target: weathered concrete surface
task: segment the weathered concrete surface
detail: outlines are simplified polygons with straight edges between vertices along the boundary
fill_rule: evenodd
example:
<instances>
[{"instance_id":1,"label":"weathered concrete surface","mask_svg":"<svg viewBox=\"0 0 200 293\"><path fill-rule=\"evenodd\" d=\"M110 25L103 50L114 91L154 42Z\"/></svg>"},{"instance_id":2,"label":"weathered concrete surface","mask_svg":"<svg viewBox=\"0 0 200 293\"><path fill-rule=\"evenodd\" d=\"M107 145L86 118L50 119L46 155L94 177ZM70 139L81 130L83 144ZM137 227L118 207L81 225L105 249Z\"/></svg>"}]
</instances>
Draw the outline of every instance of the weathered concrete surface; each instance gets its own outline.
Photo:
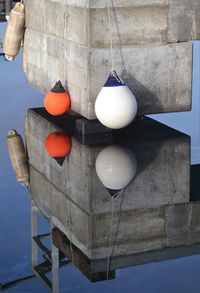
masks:
<instances>
[{"instance_id":1,"label":"weathered concrete surface","mask_svg":"<svg viewBox=\"0 0 200 293\"><path fill-rule=\"evenodd\" d=\"M162 43L185 41L199 38L200 34L199 19L200 21L200 3L196 0L188 1L118 1L114 0L114 10L110 0L111 10L111 24L114 44L120 46ZM107 4L105 1L71 1L33 0L26 0L26 26L31 29L35 30L86 46L97 47L103 47L110 46ZM57 25L51 20L56 19L56 24Z\"/></svg>"},{"instance_id":2,"label":"weathered concrete surface","mask_svg":"<svg viewBox=\"0 0 200 293\"><path fill-rule=\"evenodd\" d=\"M196 0L170 1L160 0L154 1L150 0L138 1L120 1L114 1L114 13L111 8L111 22L113 39L115 67L120 75L127 83L137 98L139 106L139 114L148 114L152 113L190 110L191 102L192 44L184 42L200 38L200 2ZM24 55L25 56L24 69L29 83L44 93L52 87L59 78L70 92L72 103L72 109L90 120L96 118L94 111L94 105L96 98L108 75L111 67L109 46L110 38L108 23L107 8L104 1L80 1L72 0L67 2L63 0L56 1L48 0L26 0L26 27ZM53 20L56 19L56 26Z\"/></svg>"},{"instance_id":3,"label":"weathered concrete surface","mask_svg":"<svg viewBox=\"0 0 200 293\"><path fill-rule=\"evenodd\" d=\"M124 268L137 265L145 264L153 262L157 262L170 259L174 259L187 256L195 255L200 253L200 245L198 242L197 244L180 246L176 247L170 247L158 250L154 250L141 253L136 253L123 256L112 257L110 263L111 277L113 277L113 271L120 268ZM54 245L60 249L67 257L71 258L71 254L73 253L74 260L74 264L80 269L82 273L88 276L88 271L90 276L96 276L99 272L102 276L105 276L105 271L107 271L108 262L108 258L100 259L88 259L77 247L72 244L70 246L70 241L62 231L55 227L52 231L52 237ZM72 253L70 248L72 246Z\"/></svg>"},{"instance_id":4,"label":"weathered concrete surface","mask_svg":"<svg viewBox=\"0 0 200 293\"><path fill-rule=\"evenodd\" d=\"M141 136L133 131L131 132L134 139L134 143L130 140L127 145L134 152L138 162L138 173L136 177L120 196L114 201L113 210L113 237L115 237L113 256L122 256L184 245L191 245L200 241L199 230L199 215L200 203L189 203L189 196L190 154L188 137L155 122L154 131L146 130L141 125L137 128ZM46 209L54 225L58 227L69 239L76 246L90 259L105 259L108 255L109 246L112 204L109 195L98 178L95 171L95 161L98 153L104 147L91 147L82 145L72 138L72 150L61 168L47 153L44 146L45 139L49 133L59 129L35 111L29 110L27 118L28 124L28 137L27 141L30 169L30 186L32 195L37 199L37 205L41 210ZM156 138L155 131L159 133ZM123 146L127 144L124 139Z\"/></svg>"},{"instance_id":5,"label":"weathered concrete surface","mask_svg":"<svg viewBox=\"0 0 200 293\"><path fill-rule=\"evenodd\" d=\"M25 69L28 82L45 93L56 83L59 79L66 85L70 93L73 110L90 119L95 119L94 106L95 100L109 73L110 67L110 50L99 48L89 48L51 36L27 29L25 35L25 48L26 60ZM120 51L118 48L114 49L114 57L119 74L127 83L137 98L139 109L139 114L190 110L191 105L192 63L192 43L181 43L161 46L141 47L122 47Z\"/></svg>"},{"instance_id":6,"label":"weathered concrete surface","mask_svg":"<svg viewBox=\"0 0 200 293\"><path fill-rule=\"evenodd\" d=\"M114 211L112 228L113 238L115 240L114 244L113 256L121 256L166 248L167 247L187 246L200 242L200 234L198 232L200 228L199 214L200 206L200 202L191 203L163 205L159 207L151 207L146 204L146 208L122 210L127 198L118 198L114 203ZM70 240L75 245L90 259L100 259L108 257L110 235L111 215L112 205L111 201L107 202L108 212L103 212L100 214L91 212L87 213L79 208L79 207L53 184L37 171L31 167L31 192L37 199L39 203L38 206L40 209L40 202L48 208L54 225L58 227ZM48 187L50 191L47 198ZM147 200L147 197L142 200Z\"/></svg>"},{"instance_id":7,"label":"weathered concrete surface","mask_svg":"<svg viewBox=\"0 0 200 293\"><path fill-rule=\"evenodd\" d=\"M122 210L136 209L176 203L188 202L189 198L190 148L190 142L188 137L184 135L179 135L174 131L165 126L161 126L156 121L154 131L148 129L145 131L138 130L145 139L139 138L133 142L129 142L127 146L124 140L124 146L130 148L136 157L138 168L138 172L136 177L124 191L124 202ZM109 212L110 208L108 204L110 201L110 196L97 176L95 169L95 164L97 155L105 146L90 147L79 143L76 139L72 138L72 148L69 155L61 168L53 158L49 156L45 148L45 139L50 133L58 128L30 109L28 113L28 124L29 134L27 142L28 146L29 164L36 170L45 176L45 178L58 188L60 192L65 194L70 198L83 210L88 213L96 213ZM132 130L132 138L137 137L137 132ZM153 139L154 134L160 131L157 139ZM177 165L182 167L177 171Z\"/></svg>"},{"instance_id":8,"label":"weathered concrete surface","mask_svg":"<svg viewBox=\"0 0 200 293\"><path fill-rule=\"evenodd\" d=\"M93 267L93 261L87 258L79 248L73 245L69 240L64 233L63 233L56 227L54 227L52 231L52 240L54 245L59 248L59 249L67 258L68 259L74 263L72 264L79 268L84 275L91 281L93 282L97 282L110 279L114 279L115 277L115 271L109 271L109 276L107 276L107 270L105 265L104 269L98 272L94 272Z\"/></svg>"}]
</instances>

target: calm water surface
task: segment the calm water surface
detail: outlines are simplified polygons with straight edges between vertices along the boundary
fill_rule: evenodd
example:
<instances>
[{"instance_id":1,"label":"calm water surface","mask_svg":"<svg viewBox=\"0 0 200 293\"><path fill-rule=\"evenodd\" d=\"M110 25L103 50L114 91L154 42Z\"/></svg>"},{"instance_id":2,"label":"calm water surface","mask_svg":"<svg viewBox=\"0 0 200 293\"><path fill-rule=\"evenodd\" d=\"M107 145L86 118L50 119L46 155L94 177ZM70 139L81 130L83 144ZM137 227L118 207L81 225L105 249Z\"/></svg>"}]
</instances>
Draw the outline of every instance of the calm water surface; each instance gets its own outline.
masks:
<instances>
[{"instance_id":1,"label":"calm water surface","mask_svg":"<svg viewBox=\"0 0 200 293\"><path fill-rule=\"evenodd\" d=\"M71 263L60 268L60 292L157 292L192 293L200 292L199 274L200 258L197 252L198 248L192 244L200 242L199 227L198 184L194 177L197 169L192 168L192 193L189 186L190 162L190 144L188 136L166 129L148 131L148 122L139 135L136 130L132 129L133 137L115 135L113 145L119 145L123 154L127 154L128 166L137 171L133 180L114 201L113 224L111 197L99 177L95 168L96 160L99 154L105 154L105 145L85 146L73 137L71 153L65 160L63 167L59 166L53 158L49 158L44 146L44 142L48 134L55 130L53 124L49 125L45 117L43 124L38 127L38 112L31 123L28 152L32 169L31 200L26 188L17 183L9 160L6 142L7 131L14 128L24 137L24 117L28 108L42 107L43 96L27 85L23 74L21 55L12 63L0 62L1 79L0 154L1 169L0 194L1 199L0 212L0 283L5 283L32 274L31 225L31 204L37 203L38 210L43 211L45 206L49 217L53 217L53 223L76 247L67 246L73 255L78 247L78 255L83 253L87 261L92 258L94 262L93 269L99 270L99 259L103 260L101 264L104 280L108 264L108 257L112 251L110 266L115 272L115 279L93 283L84 276L82 266L76 267ZM199 98L200 66L200 47L197 41L194 46L193 108L191 112L155 115L155 118L191 136L192 145L191 152L192 164L200 164ZM48 288L36 277L8 289L4 292L49 292ZM49 222L40 212L38 222L39 234L50 232ZM159 248L159 254L143 255L139 259L133 256L134 251L140 254L147 250L157 253ZM112 222L111 232L117 239L110 241L110 226ZM181 250L181 245L186 245L190 250ZM171 251L166 250L166 246L174 247ZM5 26L1 26L1 36ZM80 169L80 164L84 165L85 169ZM159 262L153 262L157 259L164 259ZM148 264L134 265L139 262ZM186 255L181 258L175 258L181 255ZM39 131L43 126L45 131ZM89 234L91 228L94 234ZM143 128L144 121L140 122ZM101 227L106 227L103 231Z\"/></svg>"}]
</instances>

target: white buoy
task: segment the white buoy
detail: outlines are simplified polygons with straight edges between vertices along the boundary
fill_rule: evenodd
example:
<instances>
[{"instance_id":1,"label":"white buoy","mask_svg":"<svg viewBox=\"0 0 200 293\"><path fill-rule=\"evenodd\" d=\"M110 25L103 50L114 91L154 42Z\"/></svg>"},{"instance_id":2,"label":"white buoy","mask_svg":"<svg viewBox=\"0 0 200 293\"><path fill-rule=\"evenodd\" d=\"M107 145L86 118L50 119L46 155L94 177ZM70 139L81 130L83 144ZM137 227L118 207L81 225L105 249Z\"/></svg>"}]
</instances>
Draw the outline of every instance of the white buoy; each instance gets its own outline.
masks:
<instances>
[{"instance_id":1,"label":"white buoy","mask_svg":"<svg viewBox=\"0 0 200 293\"><path fill-rule=\"evenodd\" d=\"M136 98L127 86L120 79L115 71L112 71L106 82L104 86L101 90L96 100L95 107L95 112L98 119L103 125L109 128L114 129L118 129L123 128L129 125L134 119L137 113L137 105Z\"/></svg>"},{"instance_id":2,"label":"white buoy","mask_svg":"<svg viewBox=\"0 0 200 293\"><path fill-rule=\"evenodd\" d=\"M111 145L103 149L98 155L96 161L96 172L100 180L105 187L107 189L111 196L116 197L120 192L122 190L129 185L130 182L132 181L136 174L137 168L137 162L135 157L133 153L127 148L120 146L115 145Z\"/></svg>"}]
</instances>

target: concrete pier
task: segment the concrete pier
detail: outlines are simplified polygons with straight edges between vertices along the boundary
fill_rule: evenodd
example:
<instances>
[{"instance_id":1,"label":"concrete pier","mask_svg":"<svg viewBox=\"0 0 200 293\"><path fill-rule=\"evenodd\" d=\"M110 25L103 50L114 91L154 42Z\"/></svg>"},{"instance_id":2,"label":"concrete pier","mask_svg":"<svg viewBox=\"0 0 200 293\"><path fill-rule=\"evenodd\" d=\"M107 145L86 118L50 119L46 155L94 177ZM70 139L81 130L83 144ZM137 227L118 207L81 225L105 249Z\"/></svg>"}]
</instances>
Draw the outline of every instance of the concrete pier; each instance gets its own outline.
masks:
<instances>
[{"instance_id":1,"label":"concrete pier","mask_svg":"<svg viewBox=\"0 0 200 293\"><path fill-rule=\"evenodd\" d=\"M152 113L190 110L191 104L192 48L191 40L200 38L200 2L195 0L186 1L166 0L158 0L126 1L116 0L111 8L111 26L113 38L113 49L115 67L121 77L125 81L136 96L139 107L139 115ZM104 1L84 0L80 1L72 0L67 2L63 0L58 1L46 0L26 0L26 28L24 47L24 69L28 83L45 93L59 78L69 91L72 102L71 106L73 110L89 119L95 119L94 106L95 100L109 73L110 67L109 31L107 9ZM56 18L56 24L52 20Z\"/></svg>"}]
</instances>

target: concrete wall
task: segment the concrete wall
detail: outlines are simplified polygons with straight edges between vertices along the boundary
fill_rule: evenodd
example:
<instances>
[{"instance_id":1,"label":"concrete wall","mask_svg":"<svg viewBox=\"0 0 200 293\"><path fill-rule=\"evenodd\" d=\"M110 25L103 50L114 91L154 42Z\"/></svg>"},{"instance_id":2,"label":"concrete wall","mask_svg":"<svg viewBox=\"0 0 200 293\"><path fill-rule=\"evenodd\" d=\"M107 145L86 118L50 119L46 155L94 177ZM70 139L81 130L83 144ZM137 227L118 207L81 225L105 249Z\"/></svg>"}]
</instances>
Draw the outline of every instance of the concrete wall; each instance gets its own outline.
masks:
<instances>
[{"instance_id":1,"label":"concrete wall","mask_svg":"<svg viewBox=\"0 0 200 293\"><path fill-rule=\"evenodd\" d=\"M129 147L135 155L137 162L137 173L135 178L124 191L124 199L123 210L150 207L169 204L188 202L189 198L190 150L190 142L188 137L184 135L175 135L173 131L160 139L153 139L154 133L158 131L155 126L155 130L151 132L146 139L127 143L123 141L124 147ZM81 209L88 213L98 213L107 212L111 209L108 204L110 201L110 195L97 176L95 168L96 157L105 146L96 146L91 147L80 143L74 138L72 138L72 147L69 155L61 168L54 159L50 157L45 148L45 138L52 132L59 129L51 123L33 111L28 111L28 137L27 142L28 146L29 162L32 167L39 172L49 181L76 203ZM164 125L163 132L167 132ZM181 166L177 173L177 166ZM144 138L147 134L143 133ZM133 137L136 135L132 132Z\"/></svg>"},{"instance_id":2,"label":"concrete wall","mask_svg":"<svg viewBox=\"0 0 200 293\"><path fill-rule=\"evenodd\" d=\"M123 210L123 206L126 205L126 197L121 197L114 201L114 209L112 229L112 239L116 239L112 243L114 248L113 252L113 256L123 256L136 253L140 253L154 250L163 249L167 247L175 247L185 245L185 246L199 243L200 237L198 232L200 228L199 223L200 218L199 214L200 210L200 202L192 203L161 205L158 207L151 207L146 201L146 208L143 209L130 207L129 210ZM111 201L106 202L108 211L97 213L84 211L56 186L52 182L47 180L43 175L31 167L31 191L38 202L38 207L43 206L49 210L49 214L53 222L68 238L77 247L90 259L102 259L108 257L110 236L111 214L112 206ZM87 194L84 198L87 200Z\"/></svg>"},{"instance_id":3,"label":"concrete wall","mask_svg":"<svg viewBox=\"0 0 200 293\"><path fill-rule=\"evenodd\" d=\"M114 251L114 255L124 255L165 248L169 246L185 245L199 242L198 229L198 217L199 204L189 203L189 177L190 173L189 148L189 140L187 136L176 133L172 130L168 134L165 127L164 135L156 140L153 132L148 134L142 133L143 140L134 141L135 155L138 161L138 172L136 177L119 197L115 200L113 208L114 213L113 224L113 233L117 235ZM108 255L111 215L112 206L110 196L98 178L95 169L95 161L98 153L103 147L99 147L83 145L72 138L72 148L62 167L52 158L47 153L44 146L45 140L48 134L59 129L31 109L28 113L28 134L27 141L30 169L30 186L32 195L37 199L38 205L41 210L45 207L49 212L49 216L52 217L54 223L89 258L104 258ZM155 132L160 128L155 126ZM127 142L123 141L124 147Z\"/></svg>"},{"instance_id":4,"label":"concrete wall","mask_svg":"<svg viewBox=\"0 0 200 293\"><path fill-rule=\"evenodd\" d=\"M126 82L137 98L139 106L139 114L190 110L191 104L192 43L188 41L200 38L200 3L196 1L162 1L114 1L114 10L111 9L111 22L113 37L115 66L120 75ZM72 103L72 109L90 119L95 119L94 106L96 98L108 75L111 66L110 61L109 36L107 9L104 1L74 1L30 0L26 0L26 28L24 50L24 69L29 83L44 92L51 88L57 80L61 79L70 92Z\"/></svg>"}]
</instances>

